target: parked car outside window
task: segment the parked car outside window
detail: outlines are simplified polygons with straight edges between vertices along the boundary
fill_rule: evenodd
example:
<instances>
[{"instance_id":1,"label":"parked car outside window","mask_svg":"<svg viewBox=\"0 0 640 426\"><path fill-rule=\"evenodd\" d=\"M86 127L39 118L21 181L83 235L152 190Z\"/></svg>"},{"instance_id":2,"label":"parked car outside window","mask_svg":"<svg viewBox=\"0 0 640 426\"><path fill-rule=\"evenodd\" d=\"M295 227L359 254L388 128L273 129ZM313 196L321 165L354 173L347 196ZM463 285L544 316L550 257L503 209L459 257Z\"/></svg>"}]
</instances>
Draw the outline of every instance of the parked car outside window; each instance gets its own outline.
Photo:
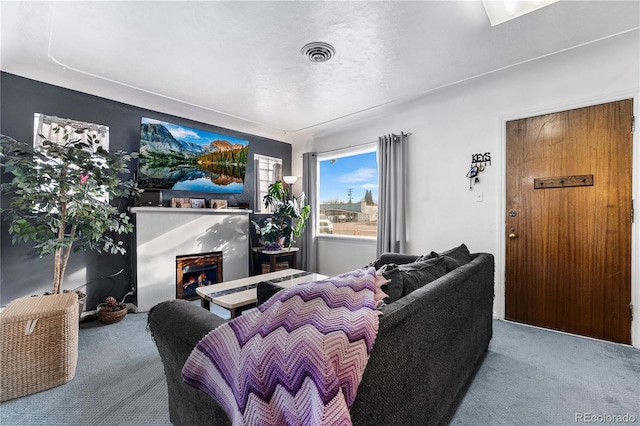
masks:
<instances>
[{"instance_id":1,"label":"parked car outside window","mask_svg":"<svg viewBox=\"0 0 640 426\"><path fill-rule=\"evenodd\" d=\"M332 234L333 232L333 226L332 222L326 219L320 219L319 222L319 232L321 233Z\"/></svg>"}]
</instances>

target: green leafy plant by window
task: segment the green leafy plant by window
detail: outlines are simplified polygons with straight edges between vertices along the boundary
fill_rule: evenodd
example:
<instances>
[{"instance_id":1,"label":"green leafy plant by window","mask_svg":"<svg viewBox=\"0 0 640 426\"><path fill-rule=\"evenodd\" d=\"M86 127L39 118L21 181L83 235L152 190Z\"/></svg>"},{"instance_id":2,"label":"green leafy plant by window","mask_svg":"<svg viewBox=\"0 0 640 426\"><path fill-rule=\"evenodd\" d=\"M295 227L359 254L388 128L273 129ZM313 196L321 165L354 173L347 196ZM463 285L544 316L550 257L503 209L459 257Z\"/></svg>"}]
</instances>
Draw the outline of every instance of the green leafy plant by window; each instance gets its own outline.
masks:
<instances>
[{"instance_id":1,"label":"green leafy plant by window","mask_svg":"<svg viewBox=\"0 0 640 426\"><path fill-rule=\"evenodd\" d=\"M11 182L2 184L2 191L13 195L8 208L2 210L9 224L8 231L14 244L33 241L40 256L54 254L53 295L61 292L66 267L72 251L85 250L121 254L126 252L121 241L114 240L115 234L127 234L134 230L127 214L120 211L108 201L141 193L134 181L119 178L130 174L128 162L137 156L136 152L128 154L123 151L107 151L100 147L97 138L88 134L86 143L76 136L85 130L71 131L58 127L55 131L63 133L62 144L44 140L40 146L36 147L0 134L1 152L4 161L3 168L14 176Z\"/></svg>"},{"instance_id":2,"label":"green leafy plant by window","mask_svg":"<svg viewBox=\"0 0 640 426\"><path fill-rule=\"evenodd\" d=\"M274 209L271 217L267 218L263 226L253 222L257 233L260 235L261 242L267 249L280 249L284 247L282 241L288 239L288 246L294 243L294 237L299 237L304 229L305 225L310 213L310 207L306 202L306 197L303 192L299 197L289 196L289 190L284 185L282 181L277 181L269 186L268 191L263 200L265 207Z\"/></svg>"}]
</instances>

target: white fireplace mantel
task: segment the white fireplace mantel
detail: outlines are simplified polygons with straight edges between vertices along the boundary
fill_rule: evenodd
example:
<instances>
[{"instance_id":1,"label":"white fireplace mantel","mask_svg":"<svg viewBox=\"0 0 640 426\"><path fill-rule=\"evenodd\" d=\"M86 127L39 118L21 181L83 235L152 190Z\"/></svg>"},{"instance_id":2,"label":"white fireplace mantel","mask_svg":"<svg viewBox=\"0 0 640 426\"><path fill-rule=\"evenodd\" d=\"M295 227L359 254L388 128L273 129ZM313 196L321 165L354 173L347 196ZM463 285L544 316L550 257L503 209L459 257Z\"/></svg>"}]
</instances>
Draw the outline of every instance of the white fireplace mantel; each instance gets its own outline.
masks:
<instances>
[{"instance_id":1,"label":"white fireplace mantel","mask_svg":"<svg viewBox=\"0 0 640 426\"><path fill-rule=\"evenodd\" d=\"M138 310L146 312L156 304L176 297L176 256L219 251L223 252L223 277L224 281L248 277L249 271L250 247L249 218L250 210L238 209L184 209L164 207L135 207L130 210L135 216L136 227L135 231L136 247L135 256Z\"/></svg>"},{"instance_id":2,"label":"white fireplace mantel","mask_svg":"<svg viewBox=\"0 0 640 426\"><path fill-rule=\"evenodd\" d=\"M252 210L232 208L223 209L203 208L183 208L161 207L156 207L147 206L143 207L133 207L129 209L131 213L147 213L154 212L164 214L178 213L204 215L225 215L240 214L249 215L252 211Z\"/></svg>"}]
</instances>

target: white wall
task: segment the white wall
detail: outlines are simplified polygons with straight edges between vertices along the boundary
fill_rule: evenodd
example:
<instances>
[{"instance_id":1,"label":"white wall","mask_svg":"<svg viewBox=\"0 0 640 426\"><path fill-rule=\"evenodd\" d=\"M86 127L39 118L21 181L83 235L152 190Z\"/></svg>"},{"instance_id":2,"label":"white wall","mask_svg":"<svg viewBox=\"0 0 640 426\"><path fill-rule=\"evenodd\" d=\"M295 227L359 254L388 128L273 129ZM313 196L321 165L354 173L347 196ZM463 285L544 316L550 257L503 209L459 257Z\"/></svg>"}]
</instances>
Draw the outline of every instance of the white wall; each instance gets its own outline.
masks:
<instances>
[{"instance_id":1,"label":"white wall","mask_svg":"<svg viewBox=\"0 0 640 426\"><path fill-rule=\"evenodd\" d=\"M640 34L638 30L517 66L436 91L409 102L392 104L355 124L338 126L317 134L313 140L293 146L293 174L301 175L301 153L309 151L320 152L377 140L378 135L394 132L410 132L407 161L408 176L407 189L408 253L420 254L433 250L443 250L465 242L473 252L492 252L496 259L496 296L494 309L499 318L504 318L504 181L505 175L504 152L505 138L503 128L508 120L633 97L636 117L640 100ZM345 271L362 266L362 260L353 255L355 246L346 242L321 240L319 244L318 264L321 271ZM632 302L636 307L636 320L633 325L632 338L635 346L640 347L640 246L638 235L640 221L636 220L633 230L633 255ZM480 176L480 182L471 192L465 175L470 164L472 154L490 152L493 162ZM640 160L637 131L634 140L634 196L636 208L640 210ZM476 202L474 198L481 191L484 201ZM362 244L358 248L366 251L367 246ZM373 245L367 256L376 251Z\"/></svg>"},{"instance_id":2,"label":"white wall","mask_svg":"<svg viewBox=\"0 0 640 426\"><path fill-rule=\"evenodd\" d=\"M376 250L375 238L346 238L338 236L330 237L318 237L318 250L319 254L318 273L329 276L334 276L347 271L363 267L371 262L375 260Z\"/></svg>"}]
</instances>

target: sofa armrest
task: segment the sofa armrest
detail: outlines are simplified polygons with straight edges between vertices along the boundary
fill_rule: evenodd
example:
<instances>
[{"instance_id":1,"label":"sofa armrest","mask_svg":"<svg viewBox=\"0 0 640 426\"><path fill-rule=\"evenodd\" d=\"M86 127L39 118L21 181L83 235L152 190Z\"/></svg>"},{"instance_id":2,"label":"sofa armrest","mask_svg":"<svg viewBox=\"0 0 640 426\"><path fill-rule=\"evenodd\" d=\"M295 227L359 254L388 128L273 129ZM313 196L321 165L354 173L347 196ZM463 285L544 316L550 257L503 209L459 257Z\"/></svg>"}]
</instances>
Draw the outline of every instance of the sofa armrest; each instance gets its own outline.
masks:
<instances>
[{"instance_id":1,"label":"sofa armrest","mask_svg":"<svg viewBox=\"0 0 640 426\"><path fill-rule=\"evenodd\" d=\"M487 348L492 335L492 317L494 274L494 260L491 254L478 254L470 262L383 308L383 315L380 319L378 335L351 410L353 425L367 425L374 418L377 425L419 425L423 426L440 424L455 400L471 376Z\"/></svg>"},{"instance_id":2,"label":"sofa armrest","mask_svg":"<svg viewBox=\"0 0 640 426\"><path fill-rule=\"evenodd\" d=\"M155 339L156 334L160 335L162 339L184 345L190 347L189 354L202 337L215 328L228 321L202 308L198 304L178 299L160 303L151 308L148 317L148 325Z\"/></svg>"},{"instance_id":3,"label":"sofa armrest","mask_svg":"<svg viewBox=\"0 0 640 426\"><path fill-rule=\"evenodd\" d=\"M210 331L227 321L202 308L198 304L179 299L161 303L153 307L148 314L148 325L159 352L164 368L169 397L169 407L170 419L173 425L197 425L201 424L230 425L231 423L222 407L213 399L203 392L184 383L182 379L182 369L186 360L199 341Z\"/></svg>"}]
</instances>

